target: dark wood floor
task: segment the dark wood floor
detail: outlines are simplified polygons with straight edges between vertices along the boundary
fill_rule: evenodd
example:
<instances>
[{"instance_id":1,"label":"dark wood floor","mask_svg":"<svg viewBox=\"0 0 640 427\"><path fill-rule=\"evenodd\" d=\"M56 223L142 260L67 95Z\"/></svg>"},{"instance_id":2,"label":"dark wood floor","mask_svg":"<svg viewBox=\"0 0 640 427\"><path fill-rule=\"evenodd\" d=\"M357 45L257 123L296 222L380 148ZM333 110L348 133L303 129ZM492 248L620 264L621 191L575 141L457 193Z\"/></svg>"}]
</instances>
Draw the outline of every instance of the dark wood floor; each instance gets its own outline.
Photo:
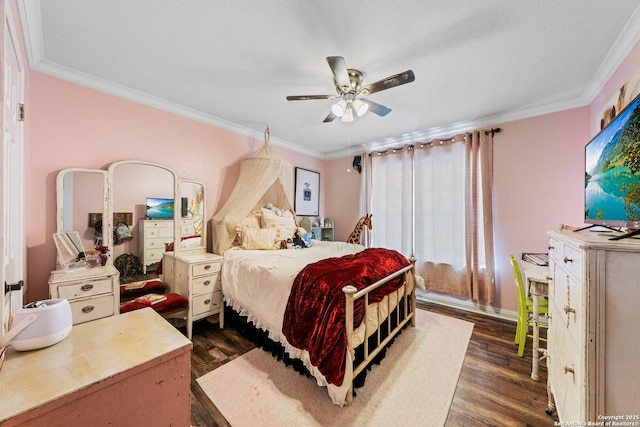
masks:
<instances>
[{"instance_id":1,"label":"dark wood floor","mask_svg":"<svg viewBox=\"0 0 640 427\"><path fill-rule=\"evenodd\" d=\"M447 421L446 427L468 426L552 426L558 417L549 417L545 412L547 406L546 381L546 368L541 363L540 382L531 381L531 340L528 341L524 358L519 358L513 340L515 332L515 323L434 304L419 303L420 308L474 323L474 329ZM219 330L216 324L201 321L194 324L194 330L191 375L191 421L193 426L230 426L196 383L197 378L252 349L254 345L244 339L233 329Z\"/></svg>"}]
</instances>

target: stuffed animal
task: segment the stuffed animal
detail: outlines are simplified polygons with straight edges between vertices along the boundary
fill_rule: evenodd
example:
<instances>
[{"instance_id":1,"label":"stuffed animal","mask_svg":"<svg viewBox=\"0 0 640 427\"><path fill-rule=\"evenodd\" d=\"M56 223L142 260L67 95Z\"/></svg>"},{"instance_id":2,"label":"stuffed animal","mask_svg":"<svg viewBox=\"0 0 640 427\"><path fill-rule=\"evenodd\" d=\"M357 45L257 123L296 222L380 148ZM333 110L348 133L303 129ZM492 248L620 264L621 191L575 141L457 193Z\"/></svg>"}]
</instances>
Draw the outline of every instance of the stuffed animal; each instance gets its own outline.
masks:
<instances>
[{"instance_id":1,"label":"stuffed animal","mask_svg":"<svg viewBox=\"0 0 640 427\"><path fill-rule=\"evenodd\" d=\"M311 234L307 232L303 229L298 228L294 234L293 239L293 249L299 249L311 247L313 244Z\"/></svg>"}]
</instances>

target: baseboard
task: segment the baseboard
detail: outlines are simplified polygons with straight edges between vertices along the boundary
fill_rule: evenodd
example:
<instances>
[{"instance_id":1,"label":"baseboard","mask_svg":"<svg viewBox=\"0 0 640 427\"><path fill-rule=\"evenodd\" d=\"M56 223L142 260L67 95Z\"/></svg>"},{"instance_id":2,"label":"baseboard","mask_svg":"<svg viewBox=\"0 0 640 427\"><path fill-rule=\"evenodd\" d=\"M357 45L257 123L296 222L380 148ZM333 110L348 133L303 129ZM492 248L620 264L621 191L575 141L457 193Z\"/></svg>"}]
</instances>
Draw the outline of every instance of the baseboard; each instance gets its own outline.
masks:
<instances>
[{"instance_id":1,"label":"baseboard","mask_svg":"<svg viewBox=\"0 0 640 427\"><path fill-rule=\"evenodd\" d=\"M469 300L462 300L454 297L436 293L418 291L416 295L418 301L428 302L446 306L482 315L484 315L512 322L517 322L517 312L515 311L501 309L486 305L477 304Z\"/></svg>"}]
</instances>

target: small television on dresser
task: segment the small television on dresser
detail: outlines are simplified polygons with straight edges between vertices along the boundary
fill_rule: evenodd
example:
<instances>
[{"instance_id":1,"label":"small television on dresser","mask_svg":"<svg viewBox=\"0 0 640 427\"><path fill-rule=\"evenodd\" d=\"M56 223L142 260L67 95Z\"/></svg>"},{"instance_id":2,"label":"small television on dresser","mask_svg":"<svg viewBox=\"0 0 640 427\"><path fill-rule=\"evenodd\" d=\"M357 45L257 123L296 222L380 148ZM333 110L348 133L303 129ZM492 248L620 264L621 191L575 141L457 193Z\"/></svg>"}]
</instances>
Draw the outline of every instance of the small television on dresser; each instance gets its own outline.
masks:
<instances>
[{"instance_id":1,"label":"small television on dresser","mask_svg":"<svg viewBox=\"0 0 640 427\"><path fill-rule=\"evenodd\" d=\"M640 229L640 96L636 98L585 146L585 198L584 217L586 223L610 228L621 227ZM614 236L615 240L639 234L636 230L625 234Z\"/></svg>"},{"instance_id":2,"label":"small television on dresser","mask_svg":"<svg viewBox=\"0 0 640 427\"><path fill-rule=\"evenodd\" d=\"M174 215L174 199L170 198L164 198L146 197L146 219L173 219Z\"/></svg>"}]
</instances>

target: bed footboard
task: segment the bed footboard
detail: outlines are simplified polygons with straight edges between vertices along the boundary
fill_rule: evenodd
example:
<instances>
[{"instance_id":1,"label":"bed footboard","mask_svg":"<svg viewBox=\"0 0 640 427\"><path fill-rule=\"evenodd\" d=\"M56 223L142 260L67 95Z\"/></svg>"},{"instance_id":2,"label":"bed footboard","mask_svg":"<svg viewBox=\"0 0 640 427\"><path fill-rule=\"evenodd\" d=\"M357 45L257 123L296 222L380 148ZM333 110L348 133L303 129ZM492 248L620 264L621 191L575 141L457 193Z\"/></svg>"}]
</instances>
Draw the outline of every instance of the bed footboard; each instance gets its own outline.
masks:
<instances>
[{"instance_id":1,"label":"bed footboard","mask_svg":"<svg viewBox=\"0 0 640 427\"><path fill-rule=\"evenodd\" d=\"M411 326L415 326L416 295L415 290L415 258L410 258L411 264L399 270L379 281L359 291L354 286L346 286L341 289L345 295L345 323L347 334L347 346L349 354L347 363L351 363L353 375L351 379L351 385L346 397L346 404L351 405L353 398L353 381L372 361L380 352L384 350L399 332L410 322ZM369 302L369 293L400 275L404 275L404 285L401 289L403 293L395 300L395 305L391 304L391 299L387 298L384 303L389 305L387 312L387 321L377 323L377 330L368 330L368 323L365 327L365 332L363 346L363 357L356 364L355 347L352 336L354 329L353 317L354 313L354 302L360 298L364 298L364 319L368 319ZM376 339L370 340L370 336L374 336Z\"/></svg>"}]
</instances>

